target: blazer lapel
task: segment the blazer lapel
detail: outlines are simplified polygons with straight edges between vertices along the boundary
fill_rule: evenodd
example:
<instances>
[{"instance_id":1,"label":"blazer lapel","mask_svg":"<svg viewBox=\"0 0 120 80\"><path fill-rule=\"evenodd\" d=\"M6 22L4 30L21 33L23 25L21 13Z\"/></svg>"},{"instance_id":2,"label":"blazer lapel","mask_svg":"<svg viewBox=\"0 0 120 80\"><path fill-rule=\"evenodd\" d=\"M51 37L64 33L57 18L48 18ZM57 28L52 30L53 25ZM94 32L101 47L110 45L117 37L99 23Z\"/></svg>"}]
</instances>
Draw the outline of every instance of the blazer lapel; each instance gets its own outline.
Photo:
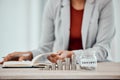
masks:
<instances>
[{"instance_id":1,"label":"blazer lapel","mask_svg":"<svg viewBox=\"0 0 120 80\"><path fill-rule=\"evenodd\" d=\"M83 17L82 30L82 37L83 49L86 49L87 38L89 37L87 37L88 31L88 26L89 28L90 21L92 14L94 6L93 4L94 0L86 0L85 8L84 11L85 9Z\"/></svg>"},{"instance_id":2,"label":"blazer lapel","mask_svg":"<svg viewBox=\"0 0 120 80\"><path fill-rule=\"evenodd\" d=\"M69 38L70 30L69 32L70 28L70 0L60 0L64 2L61 3L61 26L63 30L63 32L61 33L63 36L63 49L67 50L69 43Z\"/></svg>"},{"instance_id":3,"label":"blazer lapel","mask_svg":"<svg viewBox=\"0 0 120 80\"><path fill-rule=\"evenodd\" d=\"M61 27L63 27L63 32L61 33L63 36L63 49L67 50L68 48L69 42L70 28L70 0L60 0L62 1L61 4L61 20L62 24L61 22ZM93 4L94 0L86 0L85 9L83 17L82 30L82 34L83 48L85 49L86 48L87 34L90 21L92 14L93 8Z\"/></svg>"}]
</instances>

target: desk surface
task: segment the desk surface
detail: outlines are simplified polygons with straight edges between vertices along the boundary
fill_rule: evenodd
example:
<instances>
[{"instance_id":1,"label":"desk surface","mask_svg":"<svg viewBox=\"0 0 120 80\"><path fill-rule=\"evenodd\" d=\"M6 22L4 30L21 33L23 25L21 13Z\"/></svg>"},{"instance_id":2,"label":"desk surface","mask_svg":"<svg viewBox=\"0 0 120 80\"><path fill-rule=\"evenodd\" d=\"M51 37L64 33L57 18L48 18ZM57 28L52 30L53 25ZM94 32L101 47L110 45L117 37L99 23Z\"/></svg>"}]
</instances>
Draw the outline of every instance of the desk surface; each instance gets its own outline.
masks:
<instances>
[{"instance_id":1,"label":"desk surface","mask_svg":"<svg viewBox=\"0 0 120 80\"><path fill-rule=\"evenodd\" d=\"M82 70L80 69L76 71L67 71L53 70L55 71L51 70L47 71L48 70L41 70L38 68L2 68L0 64L0 79L120 79L120 63L106 62L101 62L103 63L98 63L97 69L92 71Z\"/></svg>"}]
</instances>

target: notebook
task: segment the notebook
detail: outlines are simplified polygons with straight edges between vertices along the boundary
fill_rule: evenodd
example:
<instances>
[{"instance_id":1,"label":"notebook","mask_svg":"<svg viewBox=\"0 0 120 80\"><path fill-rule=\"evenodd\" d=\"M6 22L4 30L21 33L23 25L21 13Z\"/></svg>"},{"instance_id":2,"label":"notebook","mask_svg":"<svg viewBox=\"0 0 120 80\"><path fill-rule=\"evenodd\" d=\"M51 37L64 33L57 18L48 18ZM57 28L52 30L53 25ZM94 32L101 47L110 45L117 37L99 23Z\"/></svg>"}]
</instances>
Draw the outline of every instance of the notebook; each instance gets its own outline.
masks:
<instances>
[{"instance_id":1,"label":"notebook","mask_svg":"<svg viewBox=\"0 0 120 80\"><path fill-rule=\"evenodd\" d=\"M41 54L39 55L32 59L34 60L30 61L8 61L3 63L2 67L5 68L28 68L37 67L35 68L39 67L43 68L48 65L50 65L51 62L47 59L47 56L51 53L44 53L46 54Z\"/></svg>"}]
</instances>

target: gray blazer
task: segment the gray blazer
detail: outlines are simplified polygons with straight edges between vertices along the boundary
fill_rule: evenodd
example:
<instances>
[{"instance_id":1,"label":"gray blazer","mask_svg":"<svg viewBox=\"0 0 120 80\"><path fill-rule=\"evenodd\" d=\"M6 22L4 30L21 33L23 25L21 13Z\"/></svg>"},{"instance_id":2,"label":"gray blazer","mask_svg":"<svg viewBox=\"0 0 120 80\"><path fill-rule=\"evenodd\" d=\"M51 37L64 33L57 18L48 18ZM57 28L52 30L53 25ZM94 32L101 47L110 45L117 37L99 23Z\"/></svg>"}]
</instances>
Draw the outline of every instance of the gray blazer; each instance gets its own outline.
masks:
<instances>
[{"instance_id":1,"label":"gray blazer","mask_svg":"<svg viewBox=\"0 0 120 80\"><path fill-rule=\"evenodd\" d=\"M97 60L99 61L103 61L107 59L107 57L111 55L110 49L111 47L111 41L113 38L115 33L114 24L114 17L113 4L112 0L86 0L85 8L84 13L82 27L82 32L83 50L77 50L73 51L77 57L77 59L78 59L82 52L89 50L92 51L96 51ZM45 8L43 16L42 29L42 37L40 45L41 46L37 49L32 51L33 55L34 56L35 56L41 53L55 52L59 50L67 50L68 48L69 43L70 25L70 0L48 0L48 1Z\"/></svg>"}]
</instances>

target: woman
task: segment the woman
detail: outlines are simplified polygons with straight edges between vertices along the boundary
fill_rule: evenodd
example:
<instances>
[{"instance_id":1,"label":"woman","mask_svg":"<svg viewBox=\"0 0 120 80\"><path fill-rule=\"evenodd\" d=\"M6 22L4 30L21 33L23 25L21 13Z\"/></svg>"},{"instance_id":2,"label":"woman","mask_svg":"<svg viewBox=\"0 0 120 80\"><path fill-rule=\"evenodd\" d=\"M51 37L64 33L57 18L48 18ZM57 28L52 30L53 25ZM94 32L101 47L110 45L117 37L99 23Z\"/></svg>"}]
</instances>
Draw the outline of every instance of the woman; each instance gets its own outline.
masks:
<instances>
[{"instance_id":1,"label":"woman","mask_svg":"<svg viewBox=\"0 0 120 80\"><path fill-rule=\"evenodd\" d=\"M28 52L15 52L10 54L5 57L4 61L15 60L13 59L22 60L31 60L33 57L42 53L54 52L56 52L48 56L48 58L51 62L55 62L59 59L64 59L64 57L72 57L70 56L74 54L78 57L75 59L78 59L82 52L89 50L92 51L96 51L97 60L100 61L105 61L110 54L110 49L111 45L110 45L112 38L113 40L114 34L115 33L114 26L113 7L112 0L49 0L47 4L46 5L43 18L43 23L42 38L40 46L38 49ZM27 56L23 56L23 54L28 54ZM63 56L63 55L67 53L67 55Z\"/></svg>"}]
</instances>

